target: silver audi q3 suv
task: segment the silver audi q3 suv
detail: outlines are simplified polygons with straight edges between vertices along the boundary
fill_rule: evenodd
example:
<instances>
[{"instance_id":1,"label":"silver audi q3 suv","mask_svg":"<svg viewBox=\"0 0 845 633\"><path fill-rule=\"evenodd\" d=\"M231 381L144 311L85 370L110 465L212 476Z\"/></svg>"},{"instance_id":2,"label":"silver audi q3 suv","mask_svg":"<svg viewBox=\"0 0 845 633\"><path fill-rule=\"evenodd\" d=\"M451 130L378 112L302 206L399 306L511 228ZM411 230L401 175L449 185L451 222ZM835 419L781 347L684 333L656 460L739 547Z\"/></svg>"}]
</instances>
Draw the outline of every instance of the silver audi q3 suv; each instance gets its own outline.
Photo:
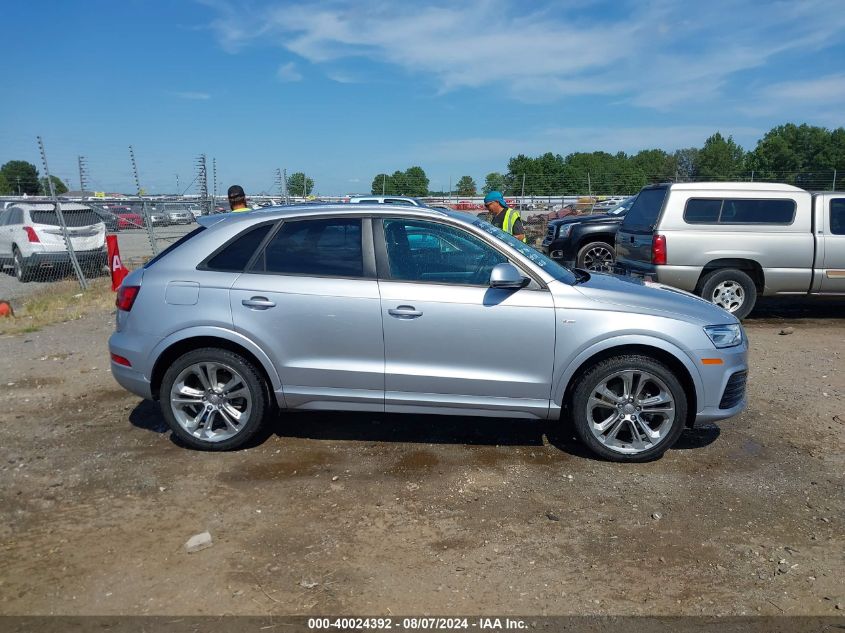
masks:
<instances>
[{"instance_id":1,"label":"silver audi q3 suv","mask_svg":"<svg viewBox=\"0 0 845 633\"><path fill-rule=\"evenodd\" d=\"M618 461L646 461L663 455L686 427L735 416L746 406L747 340L738 320L722 309L682 291L652 283L565 268L475 216L409 206L313 204L199 218L200 227L129 275L118 292L117 328L109 340L112 374L123 387L144 398L160 401L164 417L183 444L199 449L224 450L242 447L277 410L296 409L491 416L571 421L581 441L602 457Z\"/></svg>"}]
</instances>

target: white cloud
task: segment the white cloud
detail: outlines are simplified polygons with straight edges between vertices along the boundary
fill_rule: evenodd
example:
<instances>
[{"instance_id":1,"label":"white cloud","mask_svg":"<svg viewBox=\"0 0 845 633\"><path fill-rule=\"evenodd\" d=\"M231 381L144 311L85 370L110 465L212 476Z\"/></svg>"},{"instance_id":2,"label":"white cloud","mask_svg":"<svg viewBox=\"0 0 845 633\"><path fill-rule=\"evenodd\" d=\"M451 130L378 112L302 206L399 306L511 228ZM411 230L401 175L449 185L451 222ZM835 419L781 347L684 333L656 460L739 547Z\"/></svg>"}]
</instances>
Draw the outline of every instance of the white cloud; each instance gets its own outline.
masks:
<instances>
[{"instance_id":1,"label":"white cloud","mask_svg":"<svg viewBox=\"0 0 845 633\"><path fill-rule=\"evenodd\" d=\"M207 93L203 92L187 91L181 91L179 92L175 92L174 95L181 99L192 100L207 100L211 99L211 95Z\"/></svg>"},{"instance_id":2,"label":"white cloud","mask_svg":"<svg viewBox=\"0 0 845 633\"><path fill-rule=\"evenodd\" d=\"M679 104L704 103L724 96L728 83L741 73L768 67L782 55L812 51L845 41L845 17L840 0L762 3L743 0L711 0L705 3L657 0L600 4L585 0L552 5L527 4L506 0L472 0L462 3L404 3L381 0L306 0L293 4L238 5L236 9L224 0L201 0L219 15L211 24L225 49L235 50L247 43L279 46L316 65L363 59L431 79L440 92L466 88L501 87L513 97L525 101L546 101L581 95L611 95L637 106L658 109L673 109ZM343 82L348 75L328 72L329 79Z\"/></svg>"},{"instance_id":3,"label":"white cloud","mask_svg":"<svg viewBox=\"0 0 845 633\"><path fill-rule=\"evenodd\" d=\"M276 75L279 80L286 82L294 82L302 80L302 75L296 68L295 62L289 62L284 64L278 68Z\"/></svg>"}]
</instances>

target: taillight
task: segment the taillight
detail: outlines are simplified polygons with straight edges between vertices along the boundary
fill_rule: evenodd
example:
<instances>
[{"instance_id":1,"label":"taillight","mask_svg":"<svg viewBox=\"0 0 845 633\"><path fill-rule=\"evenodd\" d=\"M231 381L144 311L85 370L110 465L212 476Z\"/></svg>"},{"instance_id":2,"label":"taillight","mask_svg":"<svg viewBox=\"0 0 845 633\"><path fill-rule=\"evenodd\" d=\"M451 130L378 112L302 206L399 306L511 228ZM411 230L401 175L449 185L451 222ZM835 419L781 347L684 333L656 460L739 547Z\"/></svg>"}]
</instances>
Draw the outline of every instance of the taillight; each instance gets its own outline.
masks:
<instances>
[{"instance_id":1,"label":"taillight","mask_svg":"<svg viewBox=\"0 0 845 633\"><path fill-rule=\"evenodd\" d=\"M24 230L26 233L29 242L34 243L39 243L40 239L33 227L27 226L23 226Z\"/></svg>"},{"instance_id":2,"label":"taillight","mask_svg":"<svg viewBox=\"0 0 845 633\"><path fill-rule=\"evenodd\" d=\"M116 301L116 306L119 310L130 311L135 301L141 286L127 286L121 285L118 290Z\"/></svg>"},{"instance_id":3,"label":"taillight","mask_svg":"<svg viewBox=\"0 0 845 633\"><path fill-rule=\"evenodd\" d=\"M666 239L664 235L654 235L652 245L652 264L659 265L665 265L667 262L667 256Z\"/></svg>"},{"instance_id":4,"label":"taillight","mask_svg":"<svg viewBox=\"0 0 845 633\"><path fill-rule=\"evenodd\" d=\"M110 355L113 362L120 365L131 367L131 362L126 358L121 356L114 353L111 353Z\"/></svg>"}]
</instances>

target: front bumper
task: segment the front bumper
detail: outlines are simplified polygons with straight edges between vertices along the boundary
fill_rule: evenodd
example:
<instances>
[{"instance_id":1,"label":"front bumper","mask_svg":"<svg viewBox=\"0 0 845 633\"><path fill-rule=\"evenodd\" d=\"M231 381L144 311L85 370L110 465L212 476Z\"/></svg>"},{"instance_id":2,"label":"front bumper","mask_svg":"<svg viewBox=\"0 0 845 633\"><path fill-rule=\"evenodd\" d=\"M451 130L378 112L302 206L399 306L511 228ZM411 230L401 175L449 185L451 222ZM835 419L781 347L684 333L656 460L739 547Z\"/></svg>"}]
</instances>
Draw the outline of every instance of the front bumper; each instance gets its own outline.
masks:
<instances>
[{"instance_id":1,"label":"front bumper","mask_svg":"<svg viewBox=\"0 0 845 633\"><path fill-rule=\"evenodd\" d=\"M733 348L719 349L696 350L695 355L701 381L701 391L698 395L697 409L693 426L698 426L729 418L741 413L747 406L746 377L749 372L747 338L742 345ZM721 360L722 364L711 364L705 365L700 362L704 358Z\"/></svg>"}]
</instances>

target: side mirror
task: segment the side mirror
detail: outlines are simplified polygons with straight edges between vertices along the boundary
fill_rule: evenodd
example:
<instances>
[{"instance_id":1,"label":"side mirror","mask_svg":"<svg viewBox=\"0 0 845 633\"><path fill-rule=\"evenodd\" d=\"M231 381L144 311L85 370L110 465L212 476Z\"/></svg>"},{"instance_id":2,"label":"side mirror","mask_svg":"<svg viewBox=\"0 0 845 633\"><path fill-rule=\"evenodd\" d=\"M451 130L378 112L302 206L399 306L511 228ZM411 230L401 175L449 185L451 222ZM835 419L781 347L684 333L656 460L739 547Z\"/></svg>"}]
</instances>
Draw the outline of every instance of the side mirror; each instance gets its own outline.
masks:
<instances>
[{"instance_id":1,"label":"side mirror","mask_svg":"<svg viewBox=\"0 0 845 633\"><path fill-rule=\"evenodd\" d=\"M497 265L492 269L489 284L491 288L518 289L524 287L529 283L529 279L523 276L520 272L513 264L507 263L502 263Z\"/></svg>"}]
</instances>

